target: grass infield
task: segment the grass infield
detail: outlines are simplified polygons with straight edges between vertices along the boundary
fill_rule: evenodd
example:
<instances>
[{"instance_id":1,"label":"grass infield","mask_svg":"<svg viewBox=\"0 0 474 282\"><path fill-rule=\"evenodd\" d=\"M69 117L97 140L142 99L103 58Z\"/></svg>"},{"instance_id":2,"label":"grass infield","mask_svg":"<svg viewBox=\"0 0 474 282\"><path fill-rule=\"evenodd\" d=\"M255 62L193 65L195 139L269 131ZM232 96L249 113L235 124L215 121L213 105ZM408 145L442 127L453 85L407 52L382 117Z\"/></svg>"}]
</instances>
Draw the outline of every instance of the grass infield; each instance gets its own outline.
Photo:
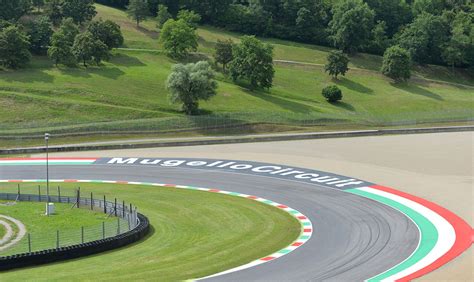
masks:
<instances>
[{"instance_id":1,"label":"grass infield","mask_svg":"<svg viewBox=\"0 0 474 282\"><path fill-rule=\"evenodd\" d=\"M224 195L168 188L134 185L81 184L81 192L86 193L94 192L96 196L118 197L139 207L139 211L150 218L152 230L147 238L131 246L101 254L75 260L38 267L5 272L1 274L2 281L12 281L32 279L53 281L62 280L113 280L117 278L139 280L156 279L162 281L191 279L205 276L241 265L270 254L287 246L297 238L301 229L299 222L285 212L264 204L246 199ZM72 194L78 184L61 184L62 193ZM16 185L3 183L0 187L2 192L16 192ZM37 191L37 185L24 183L21 188L24 193Z\"/></svg>"}]
</instances>

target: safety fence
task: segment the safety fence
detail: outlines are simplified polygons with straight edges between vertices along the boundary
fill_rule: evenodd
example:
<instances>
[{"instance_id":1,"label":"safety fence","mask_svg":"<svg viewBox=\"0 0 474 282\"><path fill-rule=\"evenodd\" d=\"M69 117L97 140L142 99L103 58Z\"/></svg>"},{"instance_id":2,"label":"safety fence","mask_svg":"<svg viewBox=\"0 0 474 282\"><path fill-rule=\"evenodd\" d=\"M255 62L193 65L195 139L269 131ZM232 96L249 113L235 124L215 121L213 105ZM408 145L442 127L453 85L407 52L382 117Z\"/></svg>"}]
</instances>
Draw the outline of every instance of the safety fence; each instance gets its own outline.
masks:
<instances>
[{"instance_id":1,"label":"safety fence","mask_svg":"<svg viewBox=\"0 0 474 282\"><path fill-rule=\"evenodd\" d=\"M40 231L28 233L17 243L10 248L0 252L0 269L9 269L13 267L25 266L31 264L36 264L86 255L122 246L140 239L148 232L149 226L148 219L137 212L137 207L115 199L111 201L104 196L97 198L91 193L86 197L81 196L81 192L78 188L73 196L61 195L61 190L59 186L56 195L44 194L39 186L37 194L26 194L21 192L20 185L17 193L0 193L0 198L6 205L24 202L45 202L45 212L48 203L67 204L72 208L92 210L90 217L97 213L104 213L104 219L100 224L76 227L68 227L57 229L47 227ZM55 256L54 252L62 255Z\"/></svg>"}]
</instances>

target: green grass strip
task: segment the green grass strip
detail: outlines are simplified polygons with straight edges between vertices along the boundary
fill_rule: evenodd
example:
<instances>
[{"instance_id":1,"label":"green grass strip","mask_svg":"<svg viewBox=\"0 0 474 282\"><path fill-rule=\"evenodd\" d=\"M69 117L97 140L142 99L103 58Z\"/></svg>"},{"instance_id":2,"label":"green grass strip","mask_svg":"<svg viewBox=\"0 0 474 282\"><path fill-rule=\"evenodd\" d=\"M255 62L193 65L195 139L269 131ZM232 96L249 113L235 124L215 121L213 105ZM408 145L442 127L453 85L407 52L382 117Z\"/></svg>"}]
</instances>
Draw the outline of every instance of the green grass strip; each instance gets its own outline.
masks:
<instances>
[{"instance_id":1,"label":"green grass strip","mask_svg":"<svg viewBox=\"0 0 474 282\"><path fill-rule=\"evenodd\" d=\"M434 225L426 218L419 213L408 207L400 203L390 199L357 189L345 190L347 192L368 198L379 202L389 206L398 210L410 218L418 227L420 231L420 241L418 247L412 255L406 260L385 272L369 279L368 282L382 280L402 271L412 266L426 256L434 247L438 239L438 233Z\"/></svg>"}]
</instances>

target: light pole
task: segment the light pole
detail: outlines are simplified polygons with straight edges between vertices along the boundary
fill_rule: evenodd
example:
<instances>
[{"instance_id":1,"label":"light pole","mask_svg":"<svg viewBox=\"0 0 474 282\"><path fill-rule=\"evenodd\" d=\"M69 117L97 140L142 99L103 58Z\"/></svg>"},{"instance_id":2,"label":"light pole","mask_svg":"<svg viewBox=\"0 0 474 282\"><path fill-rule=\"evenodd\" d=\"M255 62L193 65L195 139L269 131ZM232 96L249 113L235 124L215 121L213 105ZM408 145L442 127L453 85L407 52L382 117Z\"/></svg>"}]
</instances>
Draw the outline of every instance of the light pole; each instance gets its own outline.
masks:
<instances>
[{"instance_id":1,"label":"light pole","mask_svg":"<svg viewBox=\"0 0 474 282\"><path fill-rule=\"evenodd\" d=\"M48 148L49 150L48 143L50 135L49 133L45 133L44 138L45 138L46 150L46 171L47 189L47 200L49 203L49 155Z\"/></svg>"}]
</instances>

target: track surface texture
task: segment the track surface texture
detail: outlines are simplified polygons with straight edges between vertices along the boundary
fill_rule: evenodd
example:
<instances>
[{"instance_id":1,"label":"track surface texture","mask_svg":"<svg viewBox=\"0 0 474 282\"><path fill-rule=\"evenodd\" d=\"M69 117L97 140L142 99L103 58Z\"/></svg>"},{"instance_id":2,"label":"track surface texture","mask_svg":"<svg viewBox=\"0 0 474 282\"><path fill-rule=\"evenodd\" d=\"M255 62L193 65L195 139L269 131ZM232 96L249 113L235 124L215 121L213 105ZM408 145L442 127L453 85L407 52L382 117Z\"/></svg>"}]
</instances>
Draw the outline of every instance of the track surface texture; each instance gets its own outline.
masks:
<instances>
[{"instance_id":1,"label":"track surface texture","mask_svg":"<svg viewBox=\"0 0 474 282\"><path fill-rule=\"evenodd\" d=\"M361 281L381 273L403 261L412 254L417 247L419 239L418 229L411 220L398 211L375 201L319 185L255 175L238 174L227 171L209 169L205 170L179 167L170 168L166 167L124 165L115 166L100 164L89 166L51 166L50 179L90 179L155 182L216 188L263 197L287 205L300 211L307 216L313 223L314 230L312 238L301 248L276 260L248 269L216 277L215 280L237 281L250 280L284 280L299 281L318 280ZM44 166L22 166L21 168L13 166L0 166L0 179L44 179Z\"/></svg>"}]
</instances>

